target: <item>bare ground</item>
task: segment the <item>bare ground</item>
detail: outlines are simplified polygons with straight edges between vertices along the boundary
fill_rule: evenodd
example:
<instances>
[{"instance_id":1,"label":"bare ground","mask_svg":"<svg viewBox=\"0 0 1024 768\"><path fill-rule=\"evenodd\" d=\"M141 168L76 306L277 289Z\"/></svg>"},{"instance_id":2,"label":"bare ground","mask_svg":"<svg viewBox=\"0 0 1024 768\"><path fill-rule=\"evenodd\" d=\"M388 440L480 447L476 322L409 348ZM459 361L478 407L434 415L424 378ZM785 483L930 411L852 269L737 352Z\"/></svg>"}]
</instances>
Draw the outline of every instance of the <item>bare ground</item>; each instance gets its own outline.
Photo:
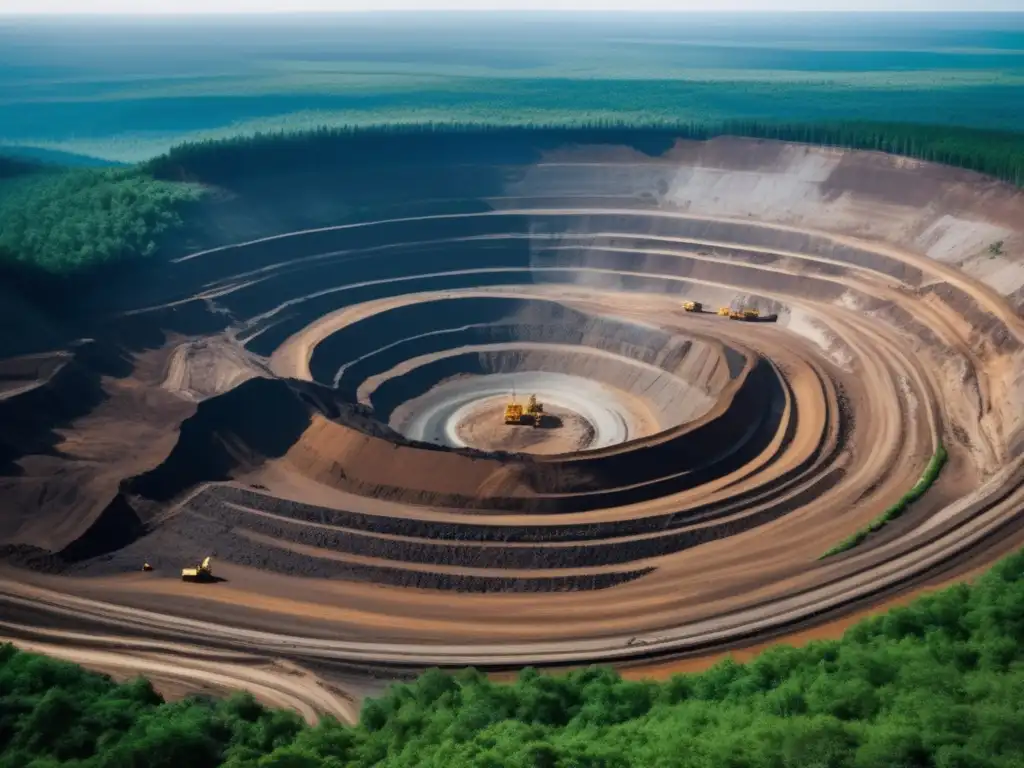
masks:
<instances>
[{"instance_id":1,"label":"bare ground","mask_svg":"<svg viewBox=\"0 0 1024 768\"><path fill-rule=\"evenodd\" d=\"M479 403L475 412L469 413L456 427L456 434L465 445L484 451L519 452L537 454L555 454L575 452L590 447L594 434L594 428L582 417L567 409L549 404L545 405L545 416L539 425L507 425L504 420L504 407L509 398L490 398Z\"/></svg>"}]
</instances>

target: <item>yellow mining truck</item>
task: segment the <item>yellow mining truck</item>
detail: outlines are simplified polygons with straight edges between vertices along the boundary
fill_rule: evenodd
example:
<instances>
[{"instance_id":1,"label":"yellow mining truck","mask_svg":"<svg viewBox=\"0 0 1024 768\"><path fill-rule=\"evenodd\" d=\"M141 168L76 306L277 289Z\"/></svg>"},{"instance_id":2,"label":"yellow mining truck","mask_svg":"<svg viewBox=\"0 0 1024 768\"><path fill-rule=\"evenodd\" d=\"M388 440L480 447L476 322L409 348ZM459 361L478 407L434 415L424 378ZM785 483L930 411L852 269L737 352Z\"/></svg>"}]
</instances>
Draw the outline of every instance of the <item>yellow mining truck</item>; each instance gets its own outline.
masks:
<instances>
[{"instance_id":1,"label":"yellow mining truck","mask_svg":"<svg viewBox=\"0 0 1024 768\"><path fill-rule=\"evenodd\" d=\"M759 311L755 309L745 309L741 311L730 311L729 315L730 319L750 321L758 319L760 315Z\"/></svg>"},{"instance_id":2,"label":"yellow mining truck","mask_svg":"<svg viewBox=\"0 0 1024 768\"><path fill-rule=\"evenodd\" d=\"M521 423L523 414L523 405L516 403L513 396L513 400L505 406L504 415L504 422L508 425Z\"/></svg>"},{"instance_id":3,"label":"yellow mining truck","mask_svg":"<svg viewBox=\"0 0 1024 768\"><path fill-rule=\"evenodd\" d=\"M198 566L182 569L181 576L183 581L192 582L208 582L213 580L211 559L208 555Z\"/></svg>"},{"instance_id":4,"label":"yellow mining truck","mask_svg":"<svg viewBox=\"0 0 1024 768\"><path fill-rule=\"evenodd\" d=\"M543 404L538 401L535 395L531 394L528 403L525 416L527 421L531 423L535 427L540 426L543 416Z\"/></svg>"},{"instance_id":5,"label":"yellow mining truck","mask_svg":"<svg viewBox=\"0 0 1024 768\"><path fill-rule=\"evenodd\" d=\"M720 307L716 313L720 316L727 317L731 317L733 311L730 307L726 306L727 307Z\"/></svg>"},{"instance_id":6,"label":"yellow mining truck","mask_svg":"<svg viewBox=\"0 0 1024 768\"><path fill-rule=\"evenodd\" d=\"M698 312L698 313L703 311L703 306L701 302L689 301L683 302L683 309L688 312Z\"/></svg>"}]
</instances>

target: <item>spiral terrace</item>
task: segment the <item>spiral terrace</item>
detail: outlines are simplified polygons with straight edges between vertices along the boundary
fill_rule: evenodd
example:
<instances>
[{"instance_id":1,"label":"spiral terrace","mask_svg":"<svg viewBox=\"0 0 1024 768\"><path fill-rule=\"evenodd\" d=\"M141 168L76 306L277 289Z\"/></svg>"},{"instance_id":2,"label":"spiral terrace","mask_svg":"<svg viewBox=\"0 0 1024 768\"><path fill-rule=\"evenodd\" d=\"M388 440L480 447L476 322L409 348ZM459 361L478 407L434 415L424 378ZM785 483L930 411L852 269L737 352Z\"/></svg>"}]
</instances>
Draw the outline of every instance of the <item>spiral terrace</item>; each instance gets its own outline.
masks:
<instances>
[{"instance_id":1,"label":"spiral terrace","mask_svg":"<svg viewBox=\"0 0 1024 768\"><path fill-rule=\"evenodd\" d=\"M3 413L14 425L7 492L17 501L0 534L14 560L33 569L8 570L1 590L25 617L7 627L14 635L53 616L110 633L140 633L308 660L396 664L508 665L624 659L641 653L694 651L783 630L829 611L869 600L968 558L987 558L1017 535L1024 441L1024 195L978 175L900 158L778 143L719 139L649 156L625 147L570 146L517 165L455 164L427 213L388 209L375 219L258 239L189 255L166 267L168 296L110 322L110 339L147 338L125 374L106 375L103 338L58 355L8 360ZM827 549L869 523L913 487L940 445L949 450L948 468L908 513L844 555L819 559ZM513 390L520 401L535 392L549 414L539 429L505 426L501 411ZM176 580L177 568L210 553L224 582L196 587ZM776 322L733 322L713 312L729 304L757 308ZM65 411L56 424L27 416L59 405ZM704 313L683 312L685 299L704 302ZM90 403L68 406L71 391Z\"/></svg>"}]
</instances>

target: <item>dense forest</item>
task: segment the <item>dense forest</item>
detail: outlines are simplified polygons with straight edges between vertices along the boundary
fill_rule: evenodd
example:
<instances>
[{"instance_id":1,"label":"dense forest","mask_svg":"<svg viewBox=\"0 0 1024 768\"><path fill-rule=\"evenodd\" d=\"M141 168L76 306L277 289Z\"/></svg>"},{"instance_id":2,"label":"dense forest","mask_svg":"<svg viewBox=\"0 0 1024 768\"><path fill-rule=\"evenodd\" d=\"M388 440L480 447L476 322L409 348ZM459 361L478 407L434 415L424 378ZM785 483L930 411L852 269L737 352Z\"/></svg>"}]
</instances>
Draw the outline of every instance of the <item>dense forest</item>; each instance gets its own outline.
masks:
<instances>
[{"instance_id":1,"label":"dense forest","mask_svg":"<svg viewBox=\"0 0 1024 768\"><path fill-rule=\"evenodd\" d=\"M776 647L743 666L728 659L702 674L677 676L663 683L624 681L609 669L594 667L556 676L525 669L513 685L495 684L473 669L451 674L432 669L412 684L393 686L382 698L366 702L356 728L329 719L310 729L293 714L265 709L243 694L221 701L197 698L167 704L143 681L120 685L65 663L0 647L0 768L99 768L203 768L207 766L298 768L628 768L1007 768L1024 765L1024 552L1003 560L973 586L958 585L853 626L840 641L818 641L802 648Z\"/></svg>"},{"instance_id":2,"label":"dense forest","mask_svg":"<svg viewBox=\"0 0 1024 768\"><path fill-rule=\"evenodd\" d=\"M76 274L93 267L119 260L153 255L166 234L182 226L184 205L199 198L201 191L195 186L156 180L140 169L59 169L3 157L0 161L0 264L36 269L49 274L65 276Z\"/></svg>"},{"instance_id":3,"label":"dense forest","mask_svg":"<svg viewBox=\"0 0 1024 768\"><path fill-rule=\"evenodd\" d=\"M511 126L436 123L336 128L290 133L275 133L183 144L145 164L157 178L217 182L242 176L305 167L365 165L376 162L414 162L418 158L432 159L452 148L466 153L469 138L475 136L487 146L505 151L543 149L566 141L621 143L644 149L668 149L674 137L701 140L726 135L783 140L857 149L876 150L972 169L1024 187L1024 134L900 123L843 122L814 124L746 121L635 124L621 121L603 120L578 125L546 124Z\"/></svg>"},{"instance_id":4,"label":"dense forest","mask_svg":"<svg viewBox=\"0 0 1024 768\"><path fill-rule=\"evenodd\" d=\"M40 172L43 170L41 165L30 160L12 157L0 156L0 179L8 179Z\"/></svg>"}]
</instances>

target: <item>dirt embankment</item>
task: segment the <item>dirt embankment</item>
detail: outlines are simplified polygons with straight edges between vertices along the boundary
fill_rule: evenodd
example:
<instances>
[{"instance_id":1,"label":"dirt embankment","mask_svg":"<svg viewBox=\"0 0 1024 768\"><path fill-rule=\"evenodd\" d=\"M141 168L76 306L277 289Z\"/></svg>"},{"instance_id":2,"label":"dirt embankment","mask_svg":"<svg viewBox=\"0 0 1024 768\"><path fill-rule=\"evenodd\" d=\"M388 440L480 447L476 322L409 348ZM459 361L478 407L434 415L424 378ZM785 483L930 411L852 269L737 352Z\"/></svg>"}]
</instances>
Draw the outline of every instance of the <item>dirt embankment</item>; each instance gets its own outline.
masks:
<instances>
[{"instance_id":1,"label":"dirt embankment","mask_svg":"<svg viewBox=\"0 0 1024 768\"><path fill-rule=\"evenodd\" d=\"M256 378L244 382L227 393L200 403L194 415L182 423L176 447L161 465L131 480L126 487L129 492L157 502L166 502L191 490L201 483L226 480L253 470L269 459L283 456L300 438L320 408L339 408L337 404L330 402L317 403L314 393L321 394L315 386L295 385L279 380Z\"/></svg>"},{"instance_id":2,"label":"dirt embankment","mask_svg":"<svg viewBox=\"0 0 1024 768\"><path fill-rule=\"evenodd\" d=\"M510 457L503 459L461 452L448 452L401 445L350 432L344 427L322 420L312 426L285 458L300 472L324 484L354 493L410 503L527 511L576 511L636 502L683 490L735 469L763 449L779 427L779 411L771 404L783 397L780 382L768 364L756 364L723 392L715 408L700 420L650 438L573 457ZM402 467L396 476L394 461Z\"/></svg>"},{"instance_id":3,"label":"dirt embankment","mask_svg":"<svg viewBox=\"0 0 1024 768\"><path fill-rule=\"evenodd\" d=\"M0 490L5 502L0 521L0 545L19 558L60 551L78 541L96 523L109 549L129 540L120 522L109 528L111 516L131 527L140 523L118 494L121 481L160 463L173 443L177 428L192 408L172 397L155 394L149 389L161 354L136 357L117 346L85 341L54 357L37 371L40 377L17 388L8 387L8 396L0 400L0 455ZM25 374L25 359L13 359L0 363L0 376Z\"/></svg>"}]
</instances>

